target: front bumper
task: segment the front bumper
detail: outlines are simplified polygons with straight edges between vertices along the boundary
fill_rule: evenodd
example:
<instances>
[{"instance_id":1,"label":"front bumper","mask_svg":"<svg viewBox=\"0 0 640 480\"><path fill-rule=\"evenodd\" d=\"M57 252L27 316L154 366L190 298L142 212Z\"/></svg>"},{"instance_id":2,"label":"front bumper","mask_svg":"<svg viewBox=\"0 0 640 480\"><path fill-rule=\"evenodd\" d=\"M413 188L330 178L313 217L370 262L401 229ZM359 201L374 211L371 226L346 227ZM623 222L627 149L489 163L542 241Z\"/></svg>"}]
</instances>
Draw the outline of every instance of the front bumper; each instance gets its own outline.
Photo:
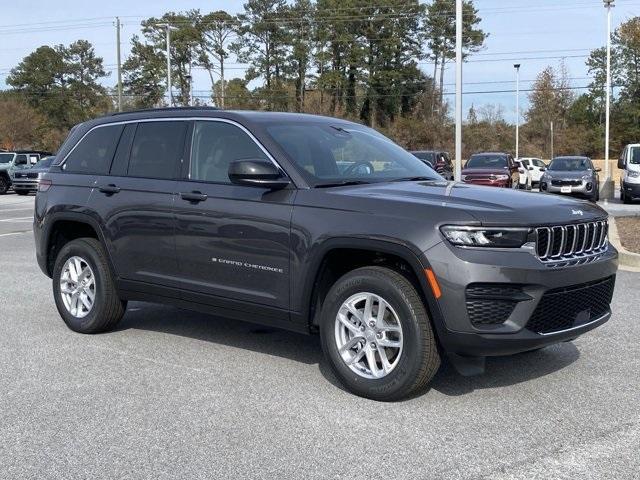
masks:
<instances>
[{"instance_id":1,"label":"front bumper","mask_svg":"<svg viewBox=\"0 0 640 480\"><path fill-rule=\"evenodd\" d=\"M468 249L456 248L443 241L424 253L438 280L442 296L435 302L437 312L432 311L441 344L447 352L463 356L485 356L506 355L534 349L572 339L606 322L612 316L608 303L593 316L569 318L570 327L542 333L530 329L535 314L539 316L537 309L546 293L560 291L567 287L598 282L614 277L617 270L617 251L609 245L607 250L590 263L559 268L552 268L541 262L533 254L523 251L490 251L486 249ZM505 316L505 321L496 324L471 322L468 286L485 286L498 285L517 291L522 297ZM479 314L488 316L497 315L497 309L490 308Z\"/></svg>"},{"instance_id":2,"label":"front bumper","mask_svg":"<svg viewBox=\"0 0 640 480\"><path fill-rule=\"evenodd\" d=\"M546 181L546 187L545 191L549 193L565 194L570 195L578 195L588 197L595 195L596 189L595 182L591 182L583 180L580 185L561 186L557 185L553 185L550 181ZM570 191L562 191L564 188L565 190L570 187ZM591 184L589 189L588 184Z\"/></svg>"},{"instance_id":3,"label":"front bumper","mask_svg":"<svg viewBox=\"0 0 640 480\"><path fill-rule=\"evenodd\" d=\"M37 191L39 183L39 179L26 179L12 178L12 185L15 190L22 190Z\"/></svg>"},{"instance_id":4,"label":"front bumper","mask_svg":"<svg viewBox=\"0 0 640 480\"><path fill-rule=\"evenodd\" d=\"M623 181L622 182L622 188L626 195L633 198L640 198L640 183L631 183Z\"/></svg>"},{"instance_id":5,"label":"front bumper","mask_svg":"<svg viewBox=\"0 0 640 480\"><path fill-rule=\"evenodd\" d=\"M489 186L502 188L506 188L510 186L509 180L504 180L476 179L471 180L464 180L463 183L465 183L474 185Z\"/></svg>"}]
</instances>

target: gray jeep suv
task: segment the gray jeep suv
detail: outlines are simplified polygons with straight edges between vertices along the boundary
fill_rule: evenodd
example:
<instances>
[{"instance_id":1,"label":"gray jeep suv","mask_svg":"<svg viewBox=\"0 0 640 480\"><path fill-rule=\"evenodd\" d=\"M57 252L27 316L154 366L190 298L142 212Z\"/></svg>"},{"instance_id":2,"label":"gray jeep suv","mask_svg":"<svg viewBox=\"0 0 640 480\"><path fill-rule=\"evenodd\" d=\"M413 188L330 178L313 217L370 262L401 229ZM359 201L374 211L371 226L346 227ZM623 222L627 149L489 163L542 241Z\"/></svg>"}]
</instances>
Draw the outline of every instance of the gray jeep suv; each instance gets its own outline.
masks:
<instances>
[{"instance_id":1,"label":"gray jeep suv","mask_svg":"<svg viewBox=\"0 0 640 480\"><path fill-rule=\"evenodd\" d=\"M378 400L397 400L426 388L445 354L462 373L481 373L485 356L513 354L572 339L608 321L617 265L617 251L607 243L607 214L597 206L578 200L448 182L425 164L371 128L342 120L301 114L219 111L205 107L130 112L99 118L76 126L61 148L52 167L40 180L36 201L34 225L39 266L53 281L53 296L62 319L75 331L92 334L114 328L131 300L159 302L305 333L319 333L324 353L339 380L354 393Z\"/></svg>"}]
</instances>

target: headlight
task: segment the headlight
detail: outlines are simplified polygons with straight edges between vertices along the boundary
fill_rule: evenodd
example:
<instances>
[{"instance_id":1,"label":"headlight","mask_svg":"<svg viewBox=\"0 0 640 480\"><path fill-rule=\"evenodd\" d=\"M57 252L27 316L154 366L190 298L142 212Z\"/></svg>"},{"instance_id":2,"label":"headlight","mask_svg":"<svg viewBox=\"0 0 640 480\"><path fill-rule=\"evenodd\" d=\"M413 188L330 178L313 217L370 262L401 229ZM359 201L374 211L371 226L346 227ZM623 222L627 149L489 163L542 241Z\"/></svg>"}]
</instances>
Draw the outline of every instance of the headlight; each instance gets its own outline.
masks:
<instances>
[{"instance_id":1,"label":"headlight","mask_svg":"<svg viewBox=\"0 0 640 480\"><path fill-rule=\"evenodd\" d=\"M461 175L460 179L463 183L466 179L466 175Z\"/></svg>"},{"instance_id":2,"label":"headlight","mask_svg":"<svg viewBox=\"0 0 640 480\"><path fill-rule=\"evenodd\" d=\"M592 179L591 175L583 175L582 178L582 180L586 181L590 181Z\"/></svg>"},{"instance_id":3,"label":"headlight","mask_svg":"<svg viewBox=\"0 0 640 480\"><path fill-rule=\"evenodd\" d=\"M497 180L506 180L510 178L508 175L498 174L500 175L495 175L494 179L495 178Z\"/></svg>"},{"instance_id":4,"label":"headlight","mask_svg":"<svg viewBox=\"0 0 640 480\"><path fill-rule=\"evenodd\" d=\"M628 171L627 173L629 177L634 178L640 177L640 172L638 171Z\"/></svg>"},{"instance_id":5,"label":"headlight","mask_svg":"<svg viewBox=\"0 0 640 480\"><path fill-rule=\"evenodd\" d=\"M474 227L460 226L441 226L441 231L447 240L454 245L459 246L471 246L501 248L518 248L526 243L529 232L529 228Z\"/></svg>"}]
</instances>

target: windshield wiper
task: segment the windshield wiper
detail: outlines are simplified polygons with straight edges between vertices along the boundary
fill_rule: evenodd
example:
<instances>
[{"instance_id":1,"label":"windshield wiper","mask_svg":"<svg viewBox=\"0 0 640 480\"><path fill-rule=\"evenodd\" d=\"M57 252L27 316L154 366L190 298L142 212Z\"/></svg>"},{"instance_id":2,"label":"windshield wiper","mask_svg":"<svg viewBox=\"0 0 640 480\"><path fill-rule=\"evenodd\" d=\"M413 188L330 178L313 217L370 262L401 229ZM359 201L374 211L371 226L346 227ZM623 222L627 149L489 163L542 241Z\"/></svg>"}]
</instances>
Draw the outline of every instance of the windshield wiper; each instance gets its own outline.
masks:
<instances>
[{"instance_id":1,"label":"windshield wiper","mask_svg":"<svg viewBox=\"0 0 640 480\"><path fill-rule=\"evenodd\" d=\"M389 181L394 182L417 181L425 181L438 180L438 179L434 177L422 176L416 176L414 177L403 177L391 180Z\"/></svg>"},{"instance_id":2,"label":"windshield wiper","mask_svg":"<svg viewBox=\"0 0 640 480\"><path fill-rule=\"evenodd\" d=\"M359 180L347 180L347 181L331 183L326 183L315 185L314 188L326 188L344 186L370 184L371 182Z\"/></svg>"}]
</instances>

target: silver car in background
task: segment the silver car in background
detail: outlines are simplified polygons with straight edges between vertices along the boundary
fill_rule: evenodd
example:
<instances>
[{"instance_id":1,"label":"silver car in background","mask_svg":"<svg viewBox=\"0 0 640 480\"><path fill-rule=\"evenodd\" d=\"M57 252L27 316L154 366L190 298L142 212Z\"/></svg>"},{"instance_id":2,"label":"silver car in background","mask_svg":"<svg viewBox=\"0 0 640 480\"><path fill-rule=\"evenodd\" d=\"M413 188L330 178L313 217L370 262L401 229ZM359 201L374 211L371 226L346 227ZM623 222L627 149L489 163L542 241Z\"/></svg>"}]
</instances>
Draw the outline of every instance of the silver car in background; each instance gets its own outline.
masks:
<instances>
[{"instance_id":1,"label":"silver car in background","mask_svg":"<svg viewBox=\"0 0 640 480\"><path fill-rule=\"evenodd\" d=\"M545 192L571 195L587 199L594 202L599 200L599 178L598 173L600 169L594 167L590 158L582 156L564 156L554 158L542 176L540 182L540 191Z\"/></svg>"}]
</instances>

